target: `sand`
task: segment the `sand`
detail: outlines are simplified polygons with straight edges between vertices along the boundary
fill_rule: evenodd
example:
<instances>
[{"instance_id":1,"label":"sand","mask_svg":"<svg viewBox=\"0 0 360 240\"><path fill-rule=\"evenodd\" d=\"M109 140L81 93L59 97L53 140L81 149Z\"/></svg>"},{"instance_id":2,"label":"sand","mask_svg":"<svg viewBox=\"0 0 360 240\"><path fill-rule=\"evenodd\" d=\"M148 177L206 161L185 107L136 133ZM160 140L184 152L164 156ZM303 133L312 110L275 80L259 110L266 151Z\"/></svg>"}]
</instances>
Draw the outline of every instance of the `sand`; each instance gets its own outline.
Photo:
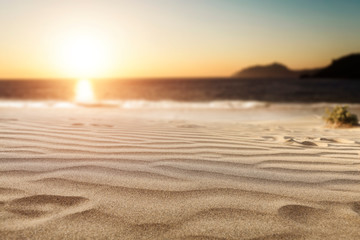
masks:
<instances>
[{"instance_id":1,"label":"sand","mask_svg":"<svg viewBox=\"0 0 360 240\"><path fill-rule=\"evenodd\" d=\"M105 108L55 109L26 109L0 108L0 239L257 239L360 239L360 132L359 128L347 129L326 129L316 111L295 110L290 108L279 109L271 108L263 110L226 111L208 110L204 111L188 110L130 110Z\"/></svg>"}]
</instances>

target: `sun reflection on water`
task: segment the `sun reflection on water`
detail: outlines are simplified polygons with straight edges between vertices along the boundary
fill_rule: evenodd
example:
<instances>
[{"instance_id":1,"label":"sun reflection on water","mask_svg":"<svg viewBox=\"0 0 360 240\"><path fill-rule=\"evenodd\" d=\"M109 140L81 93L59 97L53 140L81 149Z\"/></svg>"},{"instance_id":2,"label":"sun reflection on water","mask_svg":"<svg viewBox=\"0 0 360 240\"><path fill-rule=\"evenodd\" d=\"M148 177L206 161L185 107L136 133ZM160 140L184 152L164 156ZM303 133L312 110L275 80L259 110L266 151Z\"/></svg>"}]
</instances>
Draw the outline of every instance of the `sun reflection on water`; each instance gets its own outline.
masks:
<instances>
[{"instance_id":1,"label":"sun reflection on water","mask_svg":"<svg viewBox=\"0 0 360 240\"><path fill-rule=\"evenodd\" d=\"M95 100L93 89L92 85L90 81L86 79L81 79L83 80L79 80L76 85L75 97L75 101L81 103L93 103Z\"/></svg>"}]
</instances>

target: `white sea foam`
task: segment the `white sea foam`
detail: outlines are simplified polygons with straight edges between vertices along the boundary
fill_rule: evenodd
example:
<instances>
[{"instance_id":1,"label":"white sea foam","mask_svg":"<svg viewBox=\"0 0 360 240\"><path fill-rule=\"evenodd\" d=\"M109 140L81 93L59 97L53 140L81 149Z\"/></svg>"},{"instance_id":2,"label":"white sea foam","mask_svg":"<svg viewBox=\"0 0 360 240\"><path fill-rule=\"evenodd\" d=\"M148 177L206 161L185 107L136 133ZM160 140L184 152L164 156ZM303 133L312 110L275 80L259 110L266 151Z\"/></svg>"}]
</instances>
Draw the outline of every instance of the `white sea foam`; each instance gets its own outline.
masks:
<instances>
[{"instance_id":1,"label":"white sea foam","mask_svg":"<svg viewBox=\"0 0 360 240\"><path fill-rule=\"evenodd\" d=\"M73 103L69 102L57 101L34 101L8 100L1 100L0 103L0 108L69 108L75 107L77 106Z\"/></svg>"},{"instance_id":2,"label":"white sea foam","mask_svg":"<svg viewBox=\"0 0 360 240\"><path fill-rule=\"evenodd\" d=\"M89 107L106 107L126 109L231 109L244 109L267 108L271 106L280 106L284 108L322 108L335 106L337 104L331 103L314 103L310 104L292 103L272 103L256 101L225 100L221 101L195 102L179 101L163 100L159 101L139 100L107 100L88 103L83 103L59 101L32 101L10 100L0 100L0 108L66 108ZM360 108L360 104L346 104L352 107Z\"/></svg>"},{"instance_id":3,"label":"white sea foam","mask_svg":"<svg viewBox=\"0 0 360 240\"><path fill-rule=\"evenodd\" d=\"M110 107L128 109L244 109L262 107L267 107L269 104L265 102L249 101L220 101L198 102L173 101L167 100L158 101L140 100L107 100L88 103L65 102L61 101L36 101L4 100L0 102L0 107L3 108L63 108L86 107Z\"/></svg>"},{"instance_id":4,"label":"white sea foam","mask_svg":"<svg viewBox=\"0 0 360 240\"><path fill-rule=\"evenodd\" d=\"M106 106L114 106L127 109L141 109L146 108L155 109L241 109L261 107L265 107L270 104L264 102L250 101L220 101L198 102L171 101L169 100L158 101L138 100L125 100L121 101L117 100L118 101L104 101L100 103Z\"/></svg>"}]
</instances>

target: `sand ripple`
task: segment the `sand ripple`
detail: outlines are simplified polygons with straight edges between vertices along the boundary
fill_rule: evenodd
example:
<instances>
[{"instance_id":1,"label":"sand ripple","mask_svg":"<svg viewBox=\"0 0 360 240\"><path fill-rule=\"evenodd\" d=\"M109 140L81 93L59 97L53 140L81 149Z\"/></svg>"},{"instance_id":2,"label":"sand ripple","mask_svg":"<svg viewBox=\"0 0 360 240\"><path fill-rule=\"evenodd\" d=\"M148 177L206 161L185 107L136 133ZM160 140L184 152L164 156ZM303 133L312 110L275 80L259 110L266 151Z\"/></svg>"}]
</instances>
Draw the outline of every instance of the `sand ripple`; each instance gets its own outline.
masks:
<instances>
[{"instance_id":1,"label":"sand ripple","mask_svg":"<svg viewBox=\"0 0 360 240\"><path fill-rule=\"evenodd\" d=\"M321 129L321 127L291 125L277 128L276 123L266 124L225 124L157 119L151 121L131 115L111 114L105 110L97 110L108 117L94 117L94 108L81 113L72 112L48 114L44 112L23 114L4 111L2 118L12 120L0 122L0 233L3 239L249 239L257 240L284 239L360 239L360 155L360 138L350 130Z\"/></svg>"}]
</instances>

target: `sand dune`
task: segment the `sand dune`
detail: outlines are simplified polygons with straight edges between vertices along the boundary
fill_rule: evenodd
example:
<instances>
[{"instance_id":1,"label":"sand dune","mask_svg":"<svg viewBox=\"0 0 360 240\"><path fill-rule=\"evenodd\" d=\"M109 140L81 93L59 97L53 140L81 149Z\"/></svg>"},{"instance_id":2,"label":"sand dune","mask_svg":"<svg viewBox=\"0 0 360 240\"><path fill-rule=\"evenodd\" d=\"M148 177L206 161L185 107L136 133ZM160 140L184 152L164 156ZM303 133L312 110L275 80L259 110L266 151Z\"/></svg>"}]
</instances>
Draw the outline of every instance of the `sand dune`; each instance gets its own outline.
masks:
<instances>
[{"instance_id":1,"label":"sand dune","mask_svg":"<svg viewBox=\"0 0 360 240\"><path fill-rule=\"evenodd\" d=\"M0 232L2 239L251 239L360 239L360 129L324 129L320 120L311 113L282 121L274 120L255 122L237 121L237 116L245 112L227 112L233 121L216 121L216 114L220 113L213 110L213 119L202 118L202 113L164 110L160 115L148 112L107 109L59 109L1 109L0 130Z\"/></svg>"}]
</instances>

